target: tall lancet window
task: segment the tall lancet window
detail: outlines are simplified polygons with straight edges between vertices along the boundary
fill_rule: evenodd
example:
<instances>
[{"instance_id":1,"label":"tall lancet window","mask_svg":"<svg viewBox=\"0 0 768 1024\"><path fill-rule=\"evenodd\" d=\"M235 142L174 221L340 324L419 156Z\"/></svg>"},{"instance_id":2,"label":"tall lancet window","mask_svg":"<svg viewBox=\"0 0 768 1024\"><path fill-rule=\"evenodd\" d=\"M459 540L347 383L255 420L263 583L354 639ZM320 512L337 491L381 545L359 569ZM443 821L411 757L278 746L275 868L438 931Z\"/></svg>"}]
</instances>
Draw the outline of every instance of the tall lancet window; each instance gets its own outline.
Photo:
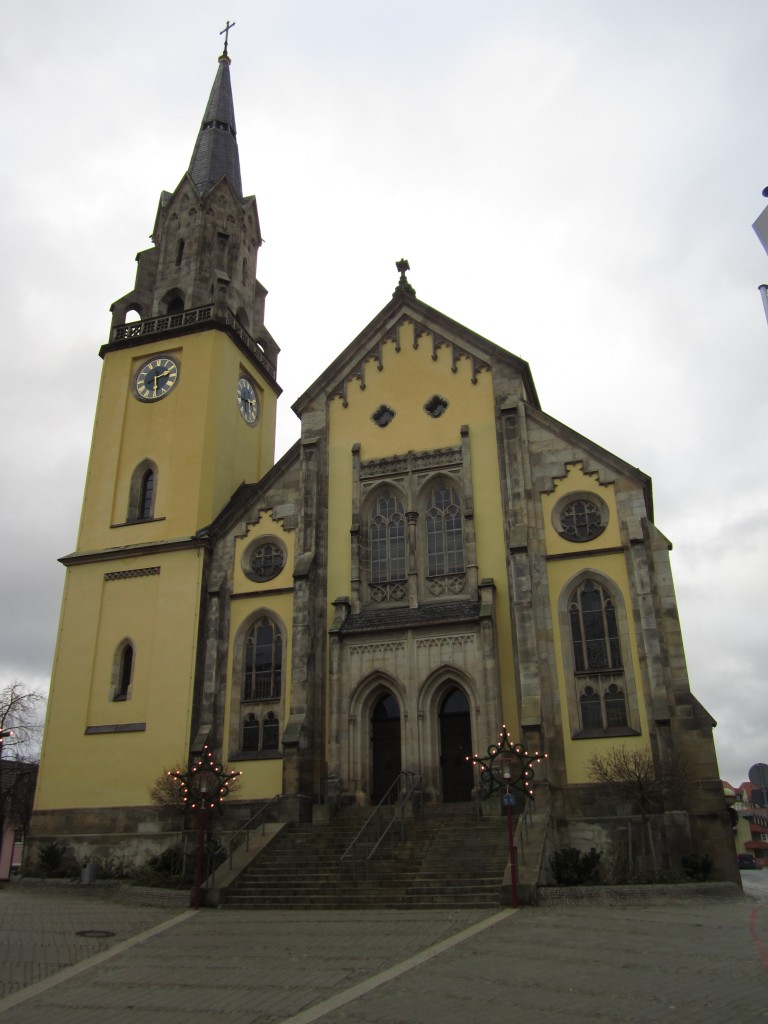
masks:
<instances>
[{"instance_id":1,"label":"tall lancet window","mask_svg":"<svg viewBox=\"0 0 768 1024\"><path fill-rule=\"evenodd\" d=\"M153 514L156 477L153 469L147 469L142 477L139 500L139 519L151 519Z\"/></svg>"},{"instance_id":2,"label":"tall lancet window","mask_svg":"<svg viewBox=\"0 0 768 1024\"><path fill-rule=\"evenodd\" d=\"M276 624L268 618L264 617L256 621L246 636L243 687L243 701L257 701L278 699L281 694L283 651L282 635Z\"/></svg>"},{"instance_id":3,"label":"tall lancet window","mask_svg":"<svg viewBox=\"0 0 768 1024\"><path fill-rule=\"evenodd\" d=\"M459 495L449 486L439 486L433 490L429 498L426 518L428 576L440 576L464 572L464 557L461 502Z\"/></svg>"},{"instance_id":4,"label":"tall lancet window","mask_svg":"<svg viewBox=\"0 0 768 1024\"><path fill-rule=\"evenodd\" d=\"M628 731L629 723L624 672L615 604L610 592L596 580L587 579L572 591L568 604L574 665L578 694L578 708L581 730L589 735Z\"/></svg>"},{"instance_id":5,"label":"tall lancet window","mask_svg":"<svg viewBox=\"0 0 768 1024\"><path fill-rule=\"evenodd\" d=\"M369 526L370 556L370 581L374 586L406 580L406 550L405 515L403 506L395 494L389 492L379 497L372 508Z\"/></svg>"}]
</instances>

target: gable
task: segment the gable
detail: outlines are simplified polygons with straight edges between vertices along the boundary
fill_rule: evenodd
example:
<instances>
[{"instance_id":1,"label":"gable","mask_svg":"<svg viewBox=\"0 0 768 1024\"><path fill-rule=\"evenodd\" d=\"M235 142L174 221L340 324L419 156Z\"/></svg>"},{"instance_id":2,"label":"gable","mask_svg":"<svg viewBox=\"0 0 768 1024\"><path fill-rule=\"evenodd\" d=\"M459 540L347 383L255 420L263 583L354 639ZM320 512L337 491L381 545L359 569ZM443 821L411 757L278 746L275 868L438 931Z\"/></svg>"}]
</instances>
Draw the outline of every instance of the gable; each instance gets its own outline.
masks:
<instances>
[{"instance_id":1,"label":"gable","mask_svg":"<svg viewBox=\"0 0 768 1024\"><path fill-rule=\"evenodd\" d=\"M434 363L447 356L451 372L455 373L466 364L471 382L475 385L481 373L492 368L502 370L517 383L515 398L521 398L539 409L539 401L527 362L491 342L417 299L399 287L392 300L342 352L292 406L300 417L307 408L319 400L340 398L343 405L347 404L354 390L365 391L376 373L384 371L390 356L401 354L404 345L428 351Z\"/></svg>"}]
</instances>

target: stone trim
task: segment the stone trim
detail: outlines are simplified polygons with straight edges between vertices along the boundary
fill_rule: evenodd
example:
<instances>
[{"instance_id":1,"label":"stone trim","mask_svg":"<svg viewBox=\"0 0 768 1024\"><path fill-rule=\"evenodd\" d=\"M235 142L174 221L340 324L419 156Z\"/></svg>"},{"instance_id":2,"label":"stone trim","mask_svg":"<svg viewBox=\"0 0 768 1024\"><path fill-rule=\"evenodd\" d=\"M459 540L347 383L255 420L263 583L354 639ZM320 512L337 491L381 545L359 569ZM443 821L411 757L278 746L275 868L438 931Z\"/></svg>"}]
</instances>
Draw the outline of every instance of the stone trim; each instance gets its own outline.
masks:
<instances>
[{"instance_id":1,"label":"stone trim","mask_svg":"<svg viewBox=\"0 0 768 1024\"><path fill-rule=\"evenodd\" d=\"M109 734L118 733L141 732L146 731L146 722L138 722L136 723L128 723L88 726L85 730L85 735Z\"/></svg>"},{"instance_id":2,"label":"stone trim","mask_svg":"<svg viewBox=\"0 0 768 1024\"><path fill-rule=\"evenodd\" d=\"M127 570L108 572L104 574L105 581L120 580L148 576L159 575L161 570L160 566L153 566L140 569Z\"/></svg>"},{"instance_id":3,"label":"stone trim","mask_svg":"<svg viewBox=\"0 0 768 1024\"><path fill-rule=\"evenodd\" d=\"M538 905L544 907L568 905L638 905L689 900L706 901L742 899L744 895L734 882L709 882L705 883L685 883L665 885L587 886L539 887L538 892Z\"/></svg>"}]
</instances>

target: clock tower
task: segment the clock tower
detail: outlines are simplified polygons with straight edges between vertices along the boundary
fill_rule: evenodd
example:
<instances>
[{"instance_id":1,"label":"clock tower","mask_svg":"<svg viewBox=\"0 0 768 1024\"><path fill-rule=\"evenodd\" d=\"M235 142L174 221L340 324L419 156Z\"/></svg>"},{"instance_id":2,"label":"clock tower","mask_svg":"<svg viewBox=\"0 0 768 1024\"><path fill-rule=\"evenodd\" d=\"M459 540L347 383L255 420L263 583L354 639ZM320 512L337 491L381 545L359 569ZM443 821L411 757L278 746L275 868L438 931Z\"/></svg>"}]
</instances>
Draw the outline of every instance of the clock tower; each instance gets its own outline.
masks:
<instances>
[{"instance_id":1,"label":"clock tower","mask_svg":"<svg viewBox=\"0 0 768 1024\"><path fill-rule=\"evenodd\" d=\"M149 788L162 772L186 760L209 737L213 697L206 693L200 627L210 553L206 530L242 483L260 479L273 465L278 348L263 324L266 291L256 278L257 254L262 241L255 196L243 196L230 77L230 60L224 48L188 169L174 191L161 193L150 248L138 254L135 287L112 305L111 335L100 351L103 368L76 551L62 559L67 571L36 804L36 831L55 834L71 808L74 776L80 813L91 807L93 832L130 831L130 814L149 803Z\"/></svg>"}]
</instances>

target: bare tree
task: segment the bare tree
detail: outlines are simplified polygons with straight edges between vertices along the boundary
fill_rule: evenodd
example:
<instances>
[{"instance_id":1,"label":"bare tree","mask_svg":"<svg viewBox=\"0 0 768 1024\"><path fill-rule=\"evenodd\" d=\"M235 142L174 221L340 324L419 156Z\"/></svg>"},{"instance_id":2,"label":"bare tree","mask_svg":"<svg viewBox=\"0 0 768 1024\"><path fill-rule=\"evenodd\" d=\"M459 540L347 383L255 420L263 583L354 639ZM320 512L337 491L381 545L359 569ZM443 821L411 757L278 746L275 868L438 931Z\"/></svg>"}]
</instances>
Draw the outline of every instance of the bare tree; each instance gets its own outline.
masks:
<instances>
[{"instance_id":1,"label":"bare tree","mask_svg":"<svg viewBox=\"0 0 768 1024\"><path fill-rule=\"evenodd\" d=\"M0 690L0 846L3 839L7 823L27 834L32 811L39 756L39 739L43 723L43 717L46 700L42 694L15 680Z\"/></svg>"},{"instance_id":2,"label":"bare tree","mask_svg":"<svg viewBox=\"0 0 768 1024\"><path fill-rule=\"evenodd\" d=\"M640 813L651 859L654 874L658 874L658 864L649 815L666 809L679 808L685 805L692 783L692 773L689 761L678 752L656 759L649 748L628 748L624 746L613 746L604 754L593 754L588 763L588 773L590 780L608 786L618 798L631 802Z\"/></svg>"},{"instance_id":3,"label":"bare tree","mask_svg":"<svg viewBox=\"0 0 768 1024\"><path fill-rule=\"evenodd\" d=\"M0 740L0 757L9 760L37 760L39 752L39 740L42 729L46 699L43 694L26 686L17 679L0 690L0 733L12 733Z\"/></svg>"}]
</instances>

